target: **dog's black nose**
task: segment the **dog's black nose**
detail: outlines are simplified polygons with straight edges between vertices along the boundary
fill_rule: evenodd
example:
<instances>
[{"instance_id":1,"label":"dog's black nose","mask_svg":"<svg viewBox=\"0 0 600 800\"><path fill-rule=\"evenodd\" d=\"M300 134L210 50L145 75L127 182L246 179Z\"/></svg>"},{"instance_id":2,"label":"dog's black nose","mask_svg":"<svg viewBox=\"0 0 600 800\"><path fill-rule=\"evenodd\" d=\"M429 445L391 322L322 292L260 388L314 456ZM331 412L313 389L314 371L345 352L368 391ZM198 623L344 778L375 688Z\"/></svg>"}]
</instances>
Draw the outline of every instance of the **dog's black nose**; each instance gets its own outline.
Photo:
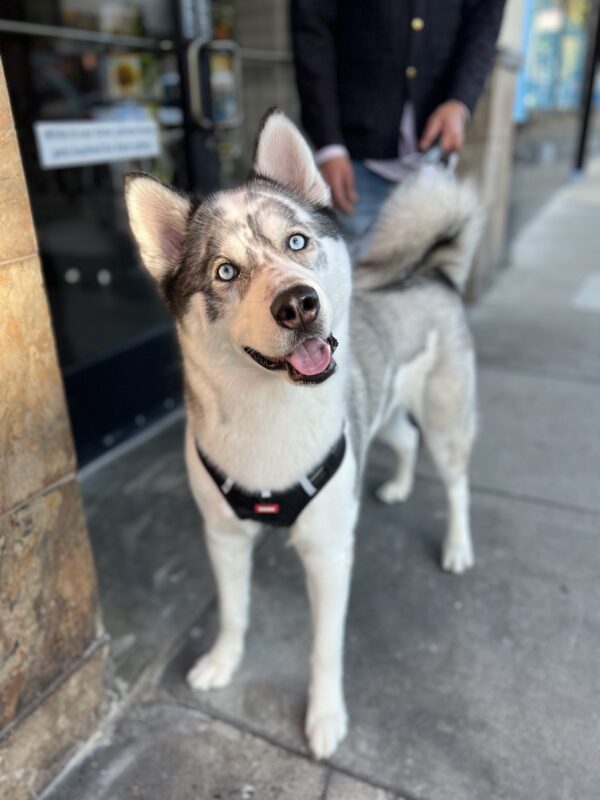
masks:
<instances>
[{"instance_id":1,"label":"dog's black nose","mask_svg":"<svg viewBox=\"0 0 600 800\"><path fill-rule=\"evenodd\" d=\"M271 312L274 319L280 326L292 329L304 328L316 319L319 313L320 305L318 294L314 289L306 285L296 285L282 292L275 298L271 306Z\"/></svg>"}]
</instances>

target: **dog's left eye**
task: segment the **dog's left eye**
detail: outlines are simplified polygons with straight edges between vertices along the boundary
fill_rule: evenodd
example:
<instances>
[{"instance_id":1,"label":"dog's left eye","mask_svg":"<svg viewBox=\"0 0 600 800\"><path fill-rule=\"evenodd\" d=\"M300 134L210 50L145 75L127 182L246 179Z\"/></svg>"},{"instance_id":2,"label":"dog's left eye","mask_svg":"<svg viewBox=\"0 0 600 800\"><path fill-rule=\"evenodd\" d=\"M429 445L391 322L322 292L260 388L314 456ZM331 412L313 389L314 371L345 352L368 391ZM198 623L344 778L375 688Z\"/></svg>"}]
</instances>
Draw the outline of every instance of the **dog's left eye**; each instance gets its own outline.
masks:
<instances>
[{"instance_id":1,"label":"dog's left eye","mask_svg":"<svg viewBox=\"0 0 600 800\"><path fill-rule=\"evenodd\" d=\"M306 247L307 241L306 237L300 234L294 234L288 239L288 244L291 250L296 251L302 250Z\"/></svg>"},{"instance_id":2,"label":"dog's left eye","mask_svg":"<svg viewBox=\"0 0 600 800\"><path fill-rule=\"evenodd\" d=\"M234 279L240 272L231 264L227 263L223 263L218 267L217 272L217 276L220 280L225 281L230 281Z\"/></svg>"}]
</instances>

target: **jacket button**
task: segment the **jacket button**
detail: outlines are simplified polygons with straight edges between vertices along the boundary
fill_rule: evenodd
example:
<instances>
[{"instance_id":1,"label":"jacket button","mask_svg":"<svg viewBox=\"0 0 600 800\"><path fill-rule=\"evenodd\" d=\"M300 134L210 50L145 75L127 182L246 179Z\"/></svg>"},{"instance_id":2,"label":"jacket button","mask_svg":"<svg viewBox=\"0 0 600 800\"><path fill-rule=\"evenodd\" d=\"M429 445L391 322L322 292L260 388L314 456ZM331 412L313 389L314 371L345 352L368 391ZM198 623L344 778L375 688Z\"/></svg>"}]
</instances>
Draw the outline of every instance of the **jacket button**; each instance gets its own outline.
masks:
<instances>
[{"instance_id":1,"label":"jacket button","mask_svg":"<svg viewBox=\"0 0 600 800\"><path fill-rule=\"evenodd\" d=\"M425 23L423 19L419 17L416 17L411 20L411 26L414 31L421 31L425 27Z\"/></svg>"},{"instance_id":2,"label":"jacket button","mask_svg":"<svg viewBox=\"0 0 600 800\"><path fill-rule=\"evenodd\" d=\"M417 75L417 71L416 67L412 66L407 66L405 72L406 77L410 79L414 79Z\"/></svg>"}]
</instances>

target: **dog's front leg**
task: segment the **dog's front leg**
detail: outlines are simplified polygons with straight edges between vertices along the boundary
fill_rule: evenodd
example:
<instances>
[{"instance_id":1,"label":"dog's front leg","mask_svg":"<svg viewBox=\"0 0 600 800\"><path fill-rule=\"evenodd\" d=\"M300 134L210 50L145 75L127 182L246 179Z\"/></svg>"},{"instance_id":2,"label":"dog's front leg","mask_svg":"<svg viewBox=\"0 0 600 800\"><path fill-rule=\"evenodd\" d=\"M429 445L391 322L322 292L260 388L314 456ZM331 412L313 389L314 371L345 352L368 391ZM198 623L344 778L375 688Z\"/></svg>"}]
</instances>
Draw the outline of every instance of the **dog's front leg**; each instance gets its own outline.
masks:
<instances>
[{"instance_id":1,"label":"dog's front leg","mask_svg":"<svg viewBox=\"0 0 600 800\"><path fill-rule=\"evenodd\" d=\"M248 620L250 581L251 576L253 543L259 526L254 523L242 523L238 520L206 521L206 542L217 585L219 608L219 633L211 650L197 661L188 674L188 683L195 690L205 690L227 686L242 657Z\"/></svg>"},{"instance_id":2,"label":"dog's front leg","mask_svg":"<svg viewBox=\"0 0 600 800\"><path fill-rule=\"evenodd\" d=\"M343 693L343 639L352 563L352 526L347 527L342 537L336 532L336 547L331 547L326 541L332 532L330 528L320 526L293 538L304 565L312 614L313 632L313 643L311 659L311 677L305 730L311 752L318 759L329 757L346 734L347 718Z\"/></svg>"},{"instance_id":3,"label":"dog's front leg","mask_svg":"<svg viewBox=\"0 0 600 800\"><path fill-rule=\"evenodd\" d=\"M313 625L313 643L311 659L311 676L305 730L310 750L317 759L327 758L333 753L346 734L347 720L343 690L343 650L345 622L353 557L353 534L359 503L353 498L351 484L347 492L340 492L338 486L328 495L328 486L323 491L323 497L317 497L301 516L293 531L292 541L298 552L305 568Z\"/></svg>"}]
</instances>

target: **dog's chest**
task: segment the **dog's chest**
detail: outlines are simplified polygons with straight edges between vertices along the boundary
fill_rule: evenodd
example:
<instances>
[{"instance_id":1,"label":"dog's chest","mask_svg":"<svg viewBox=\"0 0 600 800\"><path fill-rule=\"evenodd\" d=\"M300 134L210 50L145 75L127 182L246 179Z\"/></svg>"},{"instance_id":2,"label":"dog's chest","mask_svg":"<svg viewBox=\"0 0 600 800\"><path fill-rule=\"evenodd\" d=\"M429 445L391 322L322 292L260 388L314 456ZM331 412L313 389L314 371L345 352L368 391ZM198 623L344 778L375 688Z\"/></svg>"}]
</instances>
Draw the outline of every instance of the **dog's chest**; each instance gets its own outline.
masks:
<instances>
[{"instance_id":1,"label":"dog's chest","mask_svg":"<svg viewBox=\"0 0 600 800\"><path fill-rule=\"evenodd\" d=\"M325 398L322 391L315 392L313 388L301 389L293 386L291 392L275 389L257 396L251 393L238 397L232 408L219 409L220 422L215 422L216 416L208 412L202 424L197 427L198 443L209 458L228 476L249 491L284 490L317 465L329 448L339 437L343 424L343 407L335 398L336 393L328 392L329 397Z\"/></svg>"}]
</instances>

